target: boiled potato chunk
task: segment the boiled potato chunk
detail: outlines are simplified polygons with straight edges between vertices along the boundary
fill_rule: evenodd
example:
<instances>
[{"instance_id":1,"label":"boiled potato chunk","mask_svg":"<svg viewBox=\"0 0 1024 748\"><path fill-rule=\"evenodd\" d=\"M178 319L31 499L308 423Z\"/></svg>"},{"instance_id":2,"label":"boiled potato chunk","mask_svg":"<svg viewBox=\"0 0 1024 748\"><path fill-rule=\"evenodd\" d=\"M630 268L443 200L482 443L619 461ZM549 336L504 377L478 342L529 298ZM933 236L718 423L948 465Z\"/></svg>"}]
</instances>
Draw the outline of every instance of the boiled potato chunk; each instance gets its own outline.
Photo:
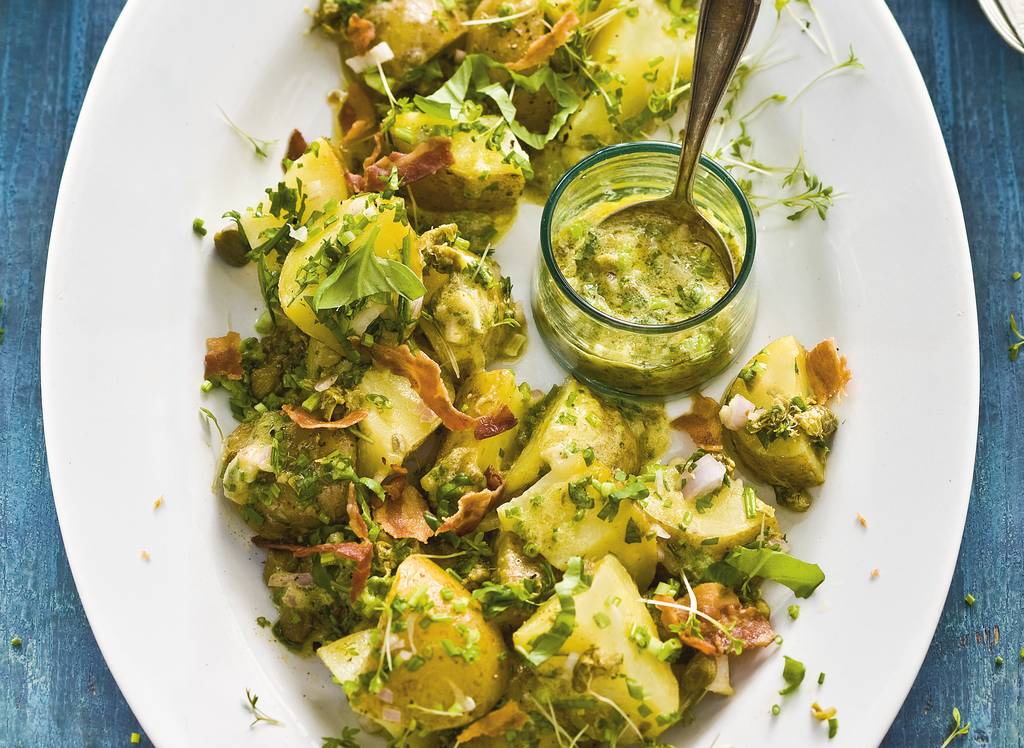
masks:
<instances>
[{"instance_id":1,"label":"boiled potato chunk","mask_svg":"<svg viewBox=\"0 0 1024 748\"><path fill-rule=\"evenodd\" d=\"M411 452L421 445L440 424L440 419L426 405L405 377L374 367L367 371L358 385L350 394L349 407L366 409L369 415L357 426L366 439L359 440L357 448L357 471L360 475L382 479L392 471L391 465L400 465Z\"/></svg>"},{"instance_id":2,"label":"boiled potato chunk","mask_svg":"<svg viewBox=\"0 0 1024 748\"><path fill-rule=\"evenodd\" d=\"M368 195L358 195L336 205L308 228L307 240L291 250L282 266L279 284L279 297L283 311L295 325L308 335L338 351L342 350L342 345L330 328L318 320L310 301L321 283L333 269L321 260L324 241L334 241L349 223L344 219L365 218L369 221L347 245L357 249L373 237L373 251L379 257L402 261L403 247L410 248L409 264L415 274L422 276L422 264L418 256L414 233L405 219L403 201L399 198L384 199Z\"/></svg>"},{"instance_id":3,"label":"boiled potato chunk","mask_svg":"<svg viewBox=\"0 0 1024 748\"><path fill-rule=\"evenodd\" d=\"M592 459L631 474L636 473L644 462L664 450L666 442L663 409L653 416L643 410L637 418L627 418L623 410L611 402L599 398L576 379L570 378L534 407L523 425L520 438L523 448L506 477L506 490L514 496L538 479L553 463L577 453L591 454L585 450L592 450Z\"/></svg>"},{"instance_id":4,"label":"boiled potato chunk","mask_svg":"<svg viewBox=\"0 0 1024 748\"><path fill-rule=\"evenodd\" d=\"M596 462L589 469L579 454L567 458L519 496L503 505L498 512L501 529L519 536L527 547L532 547L554 567L565 570L573 556L597 560L608 554L615 555L641 587L646 587L652 579L657 561L657 545L653 536L648 537L649 523L640 508L630 499L620 499L615 517L603 518L599 515L607 502L597 487L588 484L590 479L617 489L622 485L613 481L613 471Z\"/></svg>"},{"instance_id":5,"label":"boiled potato chunk","mask_svg":"<svg viewBox=\"0 0 1024 748\"><path fill-rule=\"evenodd\" d=\"M742 395L758 408L769 410L775 406L788 408L795 397L812 401L812 391L807 374L805 349L793 336L787 336L774 341L753 357L728 390L724 402L729 402L734 395ZM736 431L725 429L724 433L728 443L757 477L774 486L796 489L818 485L824 482L827 450L815 445L802 430L787 438L777 438L765 446L757 436L743 429Z\"/></svg>"},{"instance_id":6,"label":"boiled potato chunk","mask_svg":"<svg viewBox=\"0 0 1024 748\"><path fill-rule=\"evenodd\" d=\"M433 495L441 485L460 473L471 479L472 483L467 485L467 490L482 488L485 484L484 474L488 467L502 473L511 460L517 445L517 436L519 423L514 427L493 437L477 440L472 430L450 432L446 435L435 465L421 480L422 487ZM508 407L517 420L521 422L529 405L529 393L525 396L515 383L515 372L504 369L490 371L480 371L470 376L462 386L454 405L469 416L493 415L504 406Z\"/></svg>"},{"instance_id":7,"label":"boiled potato chunk","mask_svg":"<svg viewBox=\"0 0 1024 748\"><path fill-rule=\"evenodd\" d=\"M370 4L365 13L365 17L374 24L377 41L387 42L394 53L394 58L383 65L388 76L396 78L400 86L404 77L414 69L425 64L464 35L467 29L461 23L469 18L462 4L445 0L386 0Z\"/></svg>"},{"instance_id":8,"label":"boiled potato chunk","mask_svg":"<svg viewBox=\"0 0 1024 748\"><path fill-rule=\"evenodd\" d=\"M611 113L604 95L599 91L591 94L570 120L567 144L571 149L579 149L578 155L602 145L617 142L643 124L642 117L654 117L648 106L652 94L664 94L689 80L691 74L695 39L680 28L670 32L674 17L665 4L656 0L636 0L628 5L636 13L618 12L595 35L589 47L590 56L617 79L603 86L604 92L617 104L618 112Z\"/></svg>"},{"instance_id":9,"label":"boiled potato chunk","mask_svg":"<svg viewBox=\"0 0 1024 748\"><path fill-rule=\"evenodd\" d=\"M439 132L450 136L454 164L434 174L419 180L410 188L417 205L428 210L458 211L463 210L490 212L514 208L526 185L523 171L508 155L513 154L525 161L527 157L510 131L506 131L499 148L491 147L491 131L502 122L499 117L483 115L473 123L469 131L459 128L454 122L436 118L424 113L410 111L399 114L391 131L398 145L407 150Z\"/></svg>"},{"instance_id":10,"label":"boiled potato chunk","mask_svg":"<svg viewBox=\"0 0 1024 748\"><path fill-rule=\"evenodd\" d=\"M474 10L473 19L478 21L509 16L514 16L514 20L497 23L490 23L475 25L471 27L467 36L467 52L485 54L499 62L513 62L522 58L531 43L547 32L548 28L544 20L544 14L540 2L535 0L483 0Z\"/></svg>"},{"instance_id":11,"label":"boiled potato chunk","mask_svg":"<svg viewBox=\"0 0 1024 748\"><path fill-rule=\"evenodd\" d=\"M439 363L459 378L484 368L495 360L515 358L525 344L524 318L518 304L512 298L510 281L502 277L500 267L491 257L483 258L464 249L465 240L460 238L456 224L450 223L429 230L421 235L419 249L424 262L423 282L427 290L419 325L434 349Z\"/></svg>"},{"instance_id":12,"label":"boiled potato chunk","mask_svg":"<svg viewBox=\"0 0 1024 748\"><path fill-rule=\"evenodd\" d=\"M289 166L282 181L289 188L298 190L301 185L301 192L305 199L301 220L305 221L316 211L322 210L332 201L340 202L350 195L345 178L346 171L337 152L328 140L322 138L312 142L307 152ZM264 197L261 202L243 212L239 222L251 247L256 247L265 242L275 230L284 224L283 218L270 214L270 202L268 197Z\"/></svg>"},{"instance_id":13,"label":"boiled potato chunk","mask_svg":"<svg viewBox=\"0 0 1024 748\"><path fill-rule=\"evenodd\" d=\"M224 496L239 506L244 520L256 531L267 538L280 539L297 538L322 525L324 516L331 522L340 521L345 516L345 490L342 484L326 483L319 485L312 499L299 496L294 487L297 477L308 475L310 462L336 453L346 460L355 457L355 439L344 430L302 430L278 411L270 411L240 425L225 439L222 460L224 466L221 481Z\"/></svg>"},{"instance_id":14,"label":"boiled potato chunk","mask_svg":"<svg viewBox=\"0 0 1024 748\"><path fill-rule=\"evenodd\" d=\"M631 720L646 738L654 738L668 726L658 724L656 717L674 712L680 707L679 685L670 665L657 657L654 646L641 646L637 643L649 638L652 645L657 643L657 629L628 571L614 555L607 555L593 566L590 587L574 595L575 621L572 632L554 655L540 665L541 674L564 672L568 656L592 657L595 663L606 668L597 667L589 682L589 689L612 702ZM529 654L536 639L550 630L561 607L558 597L554 595L512 636L516 649ZM622 738L636 740L636 735L627 730Z\"/></svg>"},{"instance_id":15,"label":"boiled potato chunk","mask_svg":"<svg viewBox=\"0 0 1024 748\"><path fill-rule=\"evenodd\" d=\"M652 494L643 502L644 512L674 537L718 560L732 548L752 542L764 531L769 535L779 534L774 508L757 498L753 488L746 486L739 480L733 480L729 486L724 486L708 497L686 500L680 491L668 491L658 495L653 484L649 485ZM745 493L749 498L749 513Z\"/></svg>"},{"instance_id":16,"label":"boiled potato chunk","mask_svg":"<svg viewBox=\"0 0 1024 748\"><path fill-rule=\"evenodd\" d=\"M503 694L508 680L508 652L498 629L486 621L470 592L430 559L414 554L401 563L386 601L388 606L377 631L352 635L318 650L318 655L347 690L353 709L377 722L395 735L415 721L420 731L427 732L453 728L469 723L489 712ZM376 668L381 672L379 684L371 680ZM382 646L389 631L389 649Z\"/></svg>"}]
</instances>

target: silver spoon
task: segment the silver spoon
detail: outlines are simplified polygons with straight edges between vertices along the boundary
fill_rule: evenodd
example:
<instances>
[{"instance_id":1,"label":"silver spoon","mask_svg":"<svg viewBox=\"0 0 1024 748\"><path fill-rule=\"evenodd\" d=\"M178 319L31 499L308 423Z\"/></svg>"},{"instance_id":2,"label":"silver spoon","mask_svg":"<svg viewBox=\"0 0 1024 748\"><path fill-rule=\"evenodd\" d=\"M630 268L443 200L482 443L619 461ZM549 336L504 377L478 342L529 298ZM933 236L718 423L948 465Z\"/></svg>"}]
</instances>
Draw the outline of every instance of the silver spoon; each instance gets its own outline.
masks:
<instances>
[{"instance_id":1,"label":"silver spoon","mask_svg":"<svg viewBox=\"0 0 1024 748\"><path fill-rule=\"evenodd\" d=\"M692 239L708 245L719 259L732 284L737 270L733 256L719 232L704 217L694 204L693 189L695 172L710 125L732 78L749 39L762 0L702 0L696 32L695 53L691 86L691 98L675 188L671 196L632 204L605 217L604 222L611 217L641 226L655 216L667 216L680 225L687 225Z\"/></svg>"}]
</instances>

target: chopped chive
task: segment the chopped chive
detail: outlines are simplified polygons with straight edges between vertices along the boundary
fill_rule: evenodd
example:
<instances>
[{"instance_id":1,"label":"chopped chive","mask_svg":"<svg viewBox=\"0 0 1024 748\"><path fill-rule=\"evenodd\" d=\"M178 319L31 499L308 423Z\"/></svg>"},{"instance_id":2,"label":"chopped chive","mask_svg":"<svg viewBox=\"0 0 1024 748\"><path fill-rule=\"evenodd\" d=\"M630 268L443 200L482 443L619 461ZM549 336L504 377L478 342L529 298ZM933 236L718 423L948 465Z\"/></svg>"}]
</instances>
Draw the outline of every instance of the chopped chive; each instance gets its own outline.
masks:
<instances>
[{"instance_id":1,"label":"chopped chive","mask_svg":"<svg viewBox=\"0 0 1024 748\"><path fill-rule=\"evenodd\" d=\"M792 620L797 620L800 614L800 606L796 604L791 604L793 605L788 606L788 613Z\"/></svg>"},{"instance_id":2,"label":"chopped chive","mask_svg":"<svg viewBox=\"0 0 1024 748\"><path fill-rule=\"evenodd\" d=\"M779 704L773 704L771 708L771 711L772 715L777 716L781 713L781 708Z\"/></svg>"},{"instance_id":3,"label":"chopped chive","mask_svg":"<svg viewBox=\"0 0 1024 748\"><path fill-rule=\"evenodd\" d=\"M10 642L12 647L19 648L22 644L22 640L19 636L14 636Z\"/></svg>"},{"instance_id":4,"label":"chopped chive","mask_svg":"<svg viewBox=\"0 0 1024 748\"><path fill-rule=\"evenodd\" d=\"M828 720L828 738L833 739L837 735L838 731L838 718L835 717Z\"/></svg>"},{"instance_id":5,"label":"chopped chive","mask_svg":"<svg viewBox=\"0 0 1024 748\"><path fill-rule=\"evenodd\" d=\"M130 734L130 744L137 745L141 744L141 735L135 731Z\"/></svg>"},{"instance_id":6,"label":"chopped chive","mask_svg":"<svg viewBox=\"0 0 1024 748\"><path fill-rule=\"evenodd\" d=\"M967 593L964 598L965 603L969 606L973 606L976 602L976 598L971 594Z\"/></svg>"},{"instance_id":7,"label":"chopped chive","mask_svg":"<svg viewBox=\"0 0 1024 748\"><path fill-rule=\"evenodd\" d=\"M1003 657L1001 656L996 656L995 660L995 664L997 667L1001 667L1004 663Z\"/></svg>"},{"instance_id":8,"label":"chopped chive","mask_svg":"<svg viewBox=\"0 0 1024 748\"><path fill-rule=\"evenodd\" d=\"M213 382L207 379L203 381L200 388L203 393L208 393L213 390L214 386Z\"/></svg>"},{"instance_id":9,"label":"chopped chive","mask_svg":"<svg viewBox=\"0 0 1024 748\"><path fill-rule=\"evenodd\" d=\"M1021 272L1017 271L1014 271L1011 276L1012 280L1016 281L1020 280L1022 276Z\"/></svg>"},{"instance_id":10,"label":"chopped chive","mask_svg":"<svg viewBox=\"0 0 1024 748\"><path fill-rule=\"evenodd\" d=\"M823 685L825 681L825 674L824 672L820 672L818 677L817 682L819 685Z\"/></svg>"},{"instance_id":11,"label":"chopped chive","mask_svg":"<svg viewBox=\"0 0 1024 748\"><path fill-rule=\"evenodd\" d=\"M205 227L205 223L203 219L198 217L193 220L192 225L192 230L197 236L202 237L208 233Z\"/></svg>"}]
</instances>

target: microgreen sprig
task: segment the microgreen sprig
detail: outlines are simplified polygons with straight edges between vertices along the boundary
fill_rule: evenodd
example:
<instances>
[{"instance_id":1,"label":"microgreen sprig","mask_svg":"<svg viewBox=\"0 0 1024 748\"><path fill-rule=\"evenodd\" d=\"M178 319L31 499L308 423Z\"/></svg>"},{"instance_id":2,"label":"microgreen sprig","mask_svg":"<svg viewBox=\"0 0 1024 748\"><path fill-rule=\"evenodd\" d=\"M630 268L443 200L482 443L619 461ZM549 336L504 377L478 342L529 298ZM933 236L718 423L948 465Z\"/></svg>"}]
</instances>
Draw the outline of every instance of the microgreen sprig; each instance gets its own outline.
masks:
<instances>
[{"instance_id":1,"label":"microgreen sprig","mask_svg":"<svg viewBox=\"0 0 1024 748\"><path fill-rule=\"evenodd\" d=\"M971 722L967 721L966 725L962 725L962 720L960 712L957 707L953 707L952 712L952 717L954 726L952 731L941 745L940 748L947 748L957 737L967 735L971 727Z\"/></svg>"},{"instance_id":2,"label":"microgreen sprig","mask_svg":"<svg viewBox=\"0 0 1024 748\"><path fill-rule=\"evenodd\" d=\"M254 718L250 724L250 728L261 722L265 722L274 725L281 725L280 721L270 716L260 708L258 706L259 696L246 687L245 692L248 707Z\"/></svg>"}]
</instances>

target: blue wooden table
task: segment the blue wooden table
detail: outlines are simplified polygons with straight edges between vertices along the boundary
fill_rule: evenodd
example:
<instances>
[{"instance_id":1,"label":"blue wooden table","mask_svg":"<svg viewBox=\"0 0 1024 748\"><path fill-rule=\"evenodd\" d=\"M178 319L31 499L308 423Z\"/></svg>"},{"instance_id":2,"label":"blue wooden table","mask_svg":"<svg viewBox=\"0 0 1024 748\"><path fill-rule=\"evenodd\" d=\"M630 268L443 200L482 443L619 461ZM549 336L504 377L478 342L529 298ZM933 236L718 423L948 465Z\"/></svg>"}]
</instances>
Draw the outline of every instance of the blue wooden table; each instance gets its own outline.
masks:
<instances>
[{"instance_id":1,"label":"blue wooden table","mask_svg":"<svg viewBox=\"0 0 1024 748\"><path fill-rule=\"evenodd\" d=\"M0 322L7 335L0 347L0 746L128 746L131 733L140 729L106 667L87 625L62 548L51 495L43 443L39 388L39 319L50 221L66 152L90 75L123 0L0 0L0 296L5 302ZM1024 358L1015 364L1008 361L1009 313L1024 315L1024 282L1011 281L1011 273L1024 268L1024 58L1010 51L987 25L974 0L888 0L923 71L937 111L959 185L971 243L980 321L982 373L982 410L974 488L960 560L943 615L922 671L884 745L937 747L950 730L950 709L956 705L973 724L970 736L955 745L1024 746L1024 660L1018 654L1024 642L1024 454L1014 448L1024 425ZM942 335L921 319L921 336ZM977 598L972 608L963 603L966 592ZM900 637L899 621L892 621L893 636Z\"/></svg>"}]
</instances>

